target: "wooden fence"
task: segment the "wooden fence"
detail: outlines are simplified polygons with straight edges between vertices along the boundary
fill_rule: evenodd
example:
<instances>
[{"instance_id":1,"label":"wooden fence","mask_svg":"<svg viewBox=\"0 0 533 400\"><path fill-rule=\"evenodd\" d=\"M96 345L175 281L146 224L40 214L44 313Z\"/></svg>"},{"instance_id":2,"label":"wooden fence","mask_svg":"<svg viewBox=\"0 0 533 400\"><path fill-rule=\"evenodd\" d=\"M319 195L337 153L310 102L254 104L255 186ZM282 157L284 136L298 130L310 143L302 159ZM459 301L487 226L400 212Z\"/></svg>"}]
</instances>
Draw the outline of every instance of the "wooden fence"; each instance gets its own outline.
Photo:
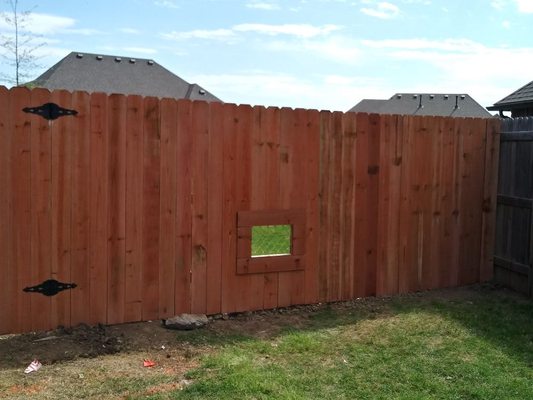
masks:
<instances>
[{"instance_id":1,"label":"wooden fence","mask_svg":"<svg viewBox=\"0 0 533 400\"><path fill-rule=\"evenodd\" d=\"M2 274L0 297L0 333L33 331L85 323L117 323L164 318L183 312L214 314L356 298L467 284L491 278L499 135L498 120L375 115L250 106L74 92L0 88L0 270ZM294 252L290 257L258 260L248 258L249 226L284 222L294 224ZM41 116L21 111L50 102L78 113L48 121ZM22 291L50 279L78 285L52 296Z\"/></svg>"},{"instance_id":2,"label":"wooden fence","mask_svg":"<svg viewBox=\"0 0 533 400\"><path fill-rule=\"evenodd\" d=\"M533 297L533 160L533 118L525 118L507 119L502 121L502 126L497 209L495 255L495 281Z\"/></svg>"}]
</instances>

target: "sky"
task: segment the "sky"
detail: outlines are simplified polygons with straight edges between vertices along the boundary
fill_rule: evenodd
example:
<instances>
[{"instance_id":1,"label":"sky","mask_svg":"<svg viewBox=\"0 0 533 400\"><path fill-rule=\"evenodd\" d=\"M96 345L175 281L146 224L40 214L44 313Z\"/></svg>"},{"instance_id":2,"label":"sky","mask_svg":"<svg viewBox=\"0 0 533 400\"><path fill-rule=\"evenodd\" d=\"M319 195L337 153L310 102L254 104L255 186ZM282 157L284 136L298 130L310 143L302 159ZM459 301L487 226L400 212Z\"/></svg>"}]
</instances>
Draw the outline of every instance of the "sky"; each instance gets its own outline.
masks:
<instances>
[{"instance_id":1,"label":"sky","mask_svg":"<svg viewBox=\"0 0 533 400\"><path fill-rule=\"evenodd\" d=\"M197 83L224 101L230 103L346 111L364 98L385 99L396 93L467 93L484 106L491 105L533 79L533 0L169 0L19 0L19 9L32 11L25 25L35 43L45 43L35 51L40 67L33 70L36 77L72 51L152 59L191 83ZM12 35L11 27L2 19L0 23L0 35ZM0 13L10 9L5 0L0 0ZM11 73L3 59L0 72Z\"/></svg>"}]
</instances>

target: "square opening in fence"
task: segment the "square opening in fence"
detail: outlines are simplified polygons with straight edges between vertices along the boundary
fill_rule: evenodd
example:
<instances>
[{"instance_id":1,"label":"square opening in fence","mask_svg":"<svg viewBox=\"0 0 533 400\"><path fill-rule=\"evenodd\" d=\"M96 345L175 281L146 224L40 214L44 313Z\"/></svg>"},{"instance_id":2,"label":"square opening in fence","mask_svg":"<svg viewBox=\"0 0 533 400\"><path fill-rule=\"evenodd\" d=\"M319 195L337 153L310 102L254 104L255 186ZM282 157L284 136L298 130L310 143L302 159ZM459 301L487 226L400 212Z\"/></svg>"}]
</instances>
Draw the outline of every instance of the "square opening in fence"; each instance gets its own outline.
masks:
<instances>
[{"instance_id":1,"label":"square opening in fence","mask_svg":"<svg viewBox=\"0 0 533 400\"><path fill-rule=\"evenodd\" d=\"M292 225L266 225L264 226L252 226L251 249L251 257L257 257L274 256L291 255Z\"/></svg>"},{"instance_id":2,"label":"square opening in fence","mask_svg":"<svg viewBox=\"0 0 533 400\"><path fill-rule=\"evenodd\" d=\"M274 210L240 211L237 215L237 274L247 274L291 271L304 269L306 229L305 210L301 209L289 209L287 210Z\"/></svg>"}]
</instances>

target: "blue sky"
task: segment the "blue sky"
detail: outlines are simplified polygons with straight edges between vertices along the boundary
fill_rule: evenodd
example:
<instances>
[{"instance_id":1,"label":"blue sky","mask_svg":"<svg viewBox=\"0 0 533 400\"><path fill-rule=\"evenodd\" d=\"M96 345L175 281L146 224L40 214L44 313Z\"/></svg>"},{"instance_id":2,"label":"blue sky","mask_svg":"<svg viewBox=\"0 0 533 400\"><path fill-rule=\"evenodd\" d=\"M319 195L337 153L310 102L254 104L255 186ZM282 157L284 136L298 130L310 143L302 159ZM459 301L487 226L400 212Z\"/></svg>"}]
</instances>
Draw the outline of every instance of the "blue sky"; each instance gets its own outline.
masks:
<instances>
[{"instance_id":1,"label":"blue sky","mask_svg":"<svg viewBox=\"0 0 533 400\"><path fill-rule=\"evenodd\" d=\"M325 109L345 111L364 98L388 98L397 92L440 93L468 93L484 106L490 105L533 79L533 0L386 0L43 0L19 0L22 9L33 9L33 15L27 27L47 44L39 49L41 69L35 72L36 76L72 51L97 53L153 59L189 82L198 83L226 102ZM0 33L9 34L9 27L1 21ZM6 2L0 0L0 11L7 11ZM6 72L5 62L0 70Z\"/></svg>"}]
</instances>

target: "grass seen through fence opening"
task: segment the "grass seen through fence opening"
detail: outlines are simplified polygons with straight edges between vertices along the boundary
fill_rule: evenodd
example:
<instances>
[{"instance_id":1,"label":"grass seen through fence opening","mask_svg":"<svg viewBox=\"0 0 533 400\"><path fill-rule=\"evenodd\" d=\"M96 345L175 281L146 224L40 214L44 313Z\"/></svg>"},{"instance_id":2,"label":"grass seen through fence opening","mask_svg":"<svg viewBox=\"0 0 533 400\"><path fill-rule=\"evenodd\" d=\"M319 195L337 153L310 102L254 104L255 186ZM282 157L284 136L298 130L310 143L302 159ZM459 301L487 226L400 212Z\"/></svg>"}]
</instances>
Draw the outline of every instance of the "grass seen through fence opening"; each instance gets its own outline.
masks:
<instances>
[{"instance_id":1,"label":"grass seen through fence opening","mask_svg":"<svg viewBox=\"0 0 533 400\"><path fill-rule=\"evenodd\" d=\"M292 232L291 225L266 225L264 226L253 226L252 230L251 251L252 257L282 255L291 254L291 236Z\"/></svg>"}]
</instances>

